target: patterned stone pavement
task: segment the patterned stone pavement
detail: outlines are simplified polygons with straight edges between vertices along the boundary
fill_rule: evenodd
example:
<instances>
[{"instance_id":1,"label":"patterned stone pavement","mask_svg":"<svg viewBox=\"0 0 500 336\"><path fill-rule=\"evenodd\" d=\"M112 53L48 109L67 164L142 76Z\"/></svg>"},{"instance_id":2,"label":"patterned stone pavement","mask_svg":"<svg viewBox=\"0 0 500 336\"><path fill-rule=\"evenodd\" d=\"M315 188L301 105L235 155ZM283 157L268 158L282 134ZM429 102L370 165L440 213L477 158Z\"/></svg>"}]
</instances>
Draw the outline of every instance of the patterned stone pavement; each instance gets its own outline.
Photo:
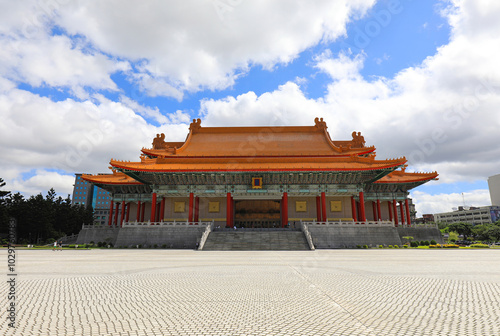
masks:
<instances>
[{"instance_id":1,"label":"patterned stone pavement","mask_svg":"<svg viewBox=\"0 0 500 336\"><path fill-rule=\"evenodd\" d=\"M0 335L198 335L202 336L285 335L419 335L500 335L500 250L325 250L294 252L220 252L173 250L122 250L48 251L18 250L17 328L13 330L5 322L7 283L3 282L0 287L3 305Z\"/></svg>"}]
</instances>

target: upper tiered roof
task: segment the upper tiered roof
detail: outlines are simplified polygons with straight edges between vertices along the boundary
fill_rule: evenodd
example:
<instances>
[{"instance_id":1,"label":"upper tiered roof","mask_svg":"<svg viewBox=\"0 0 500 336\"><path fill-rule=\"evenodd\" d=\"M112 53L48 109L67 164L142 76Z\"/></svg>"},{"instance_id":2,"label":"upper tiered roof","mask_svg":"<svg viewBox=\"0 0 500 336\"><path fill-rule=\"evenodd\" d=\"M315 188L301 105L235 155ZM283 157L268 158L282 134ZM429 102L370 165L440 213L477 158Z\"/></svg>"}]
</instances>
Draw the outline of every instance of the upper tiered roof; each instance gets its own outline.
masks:
<instances>
[{"instance_id":1,"label":"upper tiered roof","mask_svg":"<svg viewBox=\"0 0 500 336\"><path fill-rule=\"evenodd\" d=\"M315 126L283 126L261 127L201 127L201 119L193 120L190 126L190 131L184 143L164 141L165 135L160 133L153 141L153 147L149 149L142 148L142 152L151 157L243 157L300 157L323 156L348 157L352 155L366 155L374 151L375 147L365 147L365 141L360 133L353 132L353 139L348 141L332 141L327 131L327 127L323 119L315 118Z\"/></svg>"},{"instance_id":2,"label":"upper tiered roof","mask_svg":"<svg viewBox=\"0 0 500 336\"><path fill-rule=\"evenodd\" d=\"M379 160L375 159L375 147L366 147L364 139L359 132L353 132L351 140L333 141L328 133L326 124L322 119L316 118L314 126L246 127L202 127L200 119L195 120L191 123L186 141L182 142L164 142L165 134L158 134L153 141L153 149L142 149L141 160L136 162L113 160L109 161L114 174L92 176L88 175L81 176L86 180L101 185L121 185L171 183L166 181L174 181L168 174L185 174L222 173L226 172L239 173L300 173L307 172L312 174L333 173L339 176L326 179L316 176L313 180L334 183L374 183L378 186L391 185L393 189L404 185L409 189L438 177L438 173L405 173L406 158L402 158ZM211 182L205 177L199 181L207 183L217 183L215 179ZM287 181L288 178L278 177L278 181Z\"/></svg>"}]
</instances>

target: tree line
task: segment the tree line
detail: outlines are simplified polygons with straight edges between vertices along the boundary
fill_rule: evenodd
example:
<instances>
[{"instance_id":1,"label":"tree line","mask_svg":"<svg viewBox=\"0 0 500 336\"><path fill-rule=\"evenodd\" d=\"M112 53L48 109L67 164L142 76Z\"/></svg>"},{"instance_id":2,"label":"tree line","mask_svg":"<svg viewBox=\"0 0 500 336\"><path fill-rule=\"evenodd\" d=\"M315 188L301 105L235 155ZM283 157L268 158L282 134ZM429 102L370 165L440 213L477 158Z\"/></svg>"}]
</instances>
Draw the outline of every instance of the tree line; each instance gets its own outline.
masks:
<instances>
[{"instance_id":1,"label":"tree line","mask_svg":"<svg viewBox=\"0 0 500 336\"><path fill-rule=\"evenodd\" d=\"M3 243L5 243L9 232L9 219L14 218L17 222L16 227L17 243L24 244L45 244L53 242L54 240L67 235L75 234L79 232L83 224L91 224L93 221L93 210L80 205L75 206L71 204L70 196L64 199L60 196L57 196L55 190L51 188L45 197L41 194L35 195L25 198L22 194L18 193L13 194L8 191L4 191L0 190L0 233ZM0 177L0 188L5 187L5 182Z\"/></svg>"},{"instance_id":2,"label":"tree line","mask_svg":"<svg viewBox=\"0 0 500 336\"><path fill-rule=\"evenodd\" d=\"M499 222L486 224L474 225L470 223L462 222L447 224L438 223L439 229L440 227L442 233L449 233L455 232L459 235L463 236L464 240L472 239L473 240L486 242L491 243L500 241L500 220Z\"/></svg>"}]
</instances>

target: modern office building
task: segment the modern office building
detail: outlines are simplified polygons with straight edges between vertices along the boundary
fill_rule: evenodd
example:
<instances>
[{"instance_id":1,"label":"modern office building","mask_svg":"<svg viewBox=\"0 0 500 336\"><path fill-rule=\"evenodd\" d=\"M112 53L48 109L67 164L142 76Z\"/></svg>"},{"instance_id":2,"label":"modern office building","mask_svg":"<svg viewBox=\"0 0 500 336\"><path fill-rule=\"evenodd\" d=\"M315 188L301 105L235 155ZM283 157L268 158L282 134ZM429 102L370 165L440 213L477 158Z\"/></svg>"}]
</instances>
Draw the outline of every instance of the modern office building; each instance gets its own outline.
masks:
<instances>
[{"instance_id":1,"label":"modern office building","mask_svg":"<svg viewBox=\"0 0 500 336\"><path fill-rule=\"evenodd\" d=\"M450 212L440 213L434 215L436 223L445 223L449 224L453 223L460 222L470 223L474 225L486 224L496 222L500 219L500 206L494 206L470 207L466 207L460 206L457 210Z\"/></svg>"},{"instance_id":2,"label":"modern office building","mask_svg":"<svg viewBox=\"0 0 500 336\"><path fill-rule=\"evenodd\" d=\"M91 207L94 211L94 224L99 224L103 225L108 223L109 219L109 205L112 201L109 192L83 179L81 173L77 173L75 176L75 180L72 198L72 205L79 205L87 207Z\"/></svg>"}]
</instances>

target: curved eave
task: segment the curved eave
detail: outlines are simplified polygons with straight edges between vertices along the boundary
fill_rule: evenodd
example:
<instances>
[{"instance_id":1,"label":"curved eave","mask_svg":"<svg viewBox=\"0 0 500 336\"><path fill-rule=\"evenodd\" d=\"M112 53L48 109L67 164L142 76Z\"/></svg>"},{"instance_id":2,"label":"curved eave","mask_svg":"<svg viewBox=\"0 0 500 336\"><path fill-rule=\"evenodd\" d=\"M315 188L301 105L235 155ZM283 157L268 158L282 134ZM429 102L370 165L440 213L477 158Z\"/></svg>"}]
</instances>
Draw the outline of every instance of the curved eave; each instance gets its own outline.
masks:
<instances>
[{"instance_id":1,"label":"curved eave","mask_svg":"<svg viewBox=\"0 0 500 336\"><path fill-rule=\"evenodd\" d=\"M405 173L396 175L395 173L401 173L399 172L394 172L373 183L382 184L405 184L418 183L422 184L432 180L437 180L438 174L437 172L433 173L426 174L418 173Z\"/></svg>"},{"instance_id":2,"label":"curved eave","mask_svg":"<svg viewBox=\"0 0 500 336\"><path fill-rule=\"evenodd\" d=\"M364 156L370 154L374 152L376 148L373 146L357 149L352 149L347 151L343 154L335 155L304 155L299 157L295 155L265 155L261 156L257 155L253 156L184 156L172 154L168 153L164 150L142 149L141 152L150 157L159 157L171 160L180 159L187 159L191 160L204 159L249 159L253 160L257 159L276 158L294 158L298 159L303 158L345 158L353 156L351 155Z\"/></svg>"},{"instance_id":3,"label":"curved eave","mask_svg":"<svg viewBox=\"0 0 500 336\"><path fill-rule=\"evenodd\" d=\"M190 168L183 164L160 164L154 163L146 164L140 163L111 161L110 164L115 168L125 171L130 171L156 173L198 172L215 172L219 171L230 172L275 172L312 171L344 172L369 171L392 170L396 169L406 163L406 159L402 158L397 160L392 160L389 162L377 162L373 160L364 162L343 161L334 163L330 162L326 163L297 163L293 164L273 163L230 163L221 164L213 163L197 163L189 164Z\"/></svg>"},{"instance_id":4,"label":"curved eave","mask_svg":"<svg viewBox=\"0 0 500 336\"><path fill-rule=\"evenodd\" d=\"M137 181L127 175L123 173L114 174L92 175L82 174L82 179L94 184L105 185L143 185L143 183Z\"/></svg>"}]
</instances>

